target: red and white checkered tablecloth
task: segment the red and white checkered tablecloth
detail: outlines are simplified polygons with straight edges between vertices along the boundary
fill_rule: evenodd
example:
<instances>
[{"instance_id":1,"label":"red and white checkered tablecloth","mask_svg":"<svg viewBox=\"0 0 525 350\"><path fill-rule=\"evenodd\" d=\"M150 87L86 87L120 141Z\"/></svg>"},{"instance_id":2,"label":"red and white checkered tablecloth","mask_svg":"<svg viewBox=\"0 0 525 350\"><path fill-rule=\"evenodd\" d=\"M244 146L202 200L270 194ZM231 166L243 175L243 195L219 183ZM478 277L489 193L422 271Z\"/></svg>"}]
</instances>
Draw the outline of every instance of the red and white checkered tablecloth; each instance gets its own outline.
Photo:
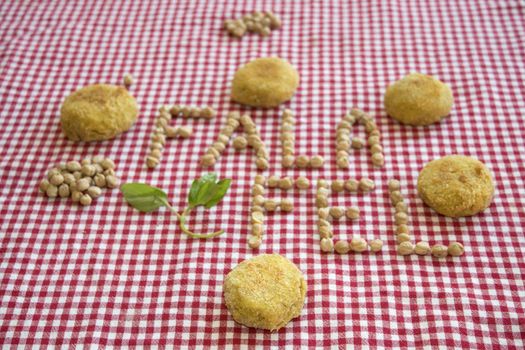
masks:
<instances>
[{"instance_id":1,"label":"red and white checkered tablecloth","mask_svg":"<svg viewBox=\"0 0 525 350\"><path fill-rule=\"evenodd\" d=\"M525 3L521 1L274 1L3 1L0 5L0 298L0 342L6 347L65 346L204 348L294 347L361 348L525 348L525 123ZM257 171L251 154L227 149L214 169L222 177L233 177L233 185L225 200L205 217L202 211L192 215L190 222L197 229L226 228L227 234L207 241L186 238L166 210L143 215L125 204L118 190L107 191L89 207L80 207L66 200L49 200L38 193L38 182L53 164L100 153L115 159L122 182L141 181L165 188L175 206L182 206L191 180L207 171L198 167L199 157L216 137L228 111L244 109L229 100L230 81L237 67L252 58L277 54L293 63L302 75L296 96L287 105L297 116L296 136L299 153L323 155L328 163L319 171L282 169L279 140L280 110L246 110L253 116L270 151L270 169L263 174L306 176L312 180L370 177L377 182L377 190L369 195L340 194L331 198L333 204L360 206L363 215L360 221L336 225L336 237L346 239L356 234L385 241L381 254L322 255L319 250L313 189L285 194L276 190L271 196L293 198L295 213L269 215L264 243L257 253L247 247L250 185ZM232 321L221 296L224 277L238 262L260 253L279 253L288 257L303 271L309 287L302 315L276 333L246 328ZM419 200L415 185L421 165L435 158L454 153L478 156L493 172L497 190L491 207L479 216L457 219L437 215ZM130 88L140 105L140 117L132 129L114 140L96 143L73 143L62 135L59 123L59 108L65 96L78 87L97 82L120 84L124 72L131 72L137 83ZM450 118L426 128L405 127L386 117L381 101L386 86L410 71L421 71L438 77L452 86L456 102ZM351 156L351 168L345 171L335 168L334 137L336 122L354 105L374 115L383 138L387 166L381 170L373 169L366 151ZM143 165L159 104L212 105L219 115L211 121L183 121L195 129L193 139L169 142L160 167L150 172ZM462 258L403 257L396 255L392 211L385 186L388 178L400 178L407 197L415 239L434 243L463 242L466 252ZM283 27L265 38L250 34L239 40L228 37L221 28L224 19L236 18L254 10L272 10L282 18Z\"/></svg>"}]
</instances>

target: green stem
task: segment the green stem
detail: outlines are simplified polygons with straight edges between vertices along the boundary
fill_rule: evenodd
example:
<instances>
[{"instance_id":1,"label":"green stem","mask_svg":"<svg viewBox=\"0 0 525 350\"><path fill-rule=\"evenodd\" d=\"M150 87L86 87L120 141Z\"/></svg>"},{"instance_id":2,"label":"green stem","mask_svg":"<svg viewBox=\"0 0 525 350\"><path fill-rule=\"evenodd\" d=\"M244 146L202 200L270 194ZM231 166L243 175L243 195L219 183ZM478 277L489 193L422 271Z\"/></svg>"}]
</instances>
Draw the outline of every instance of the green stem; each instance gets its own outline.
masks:
<instances>
[{"instance_id":1,"label":"green stem","mask_svg":"<svg viewBox=\"0 0 525 350\"><path fill-rule=\"evenodd\" d=\"M223 231L225 230L220 230L215 232L203 234L204 233L195 233L189 230L185 225L186 217L193 208L194 207L188 207L184 209L184 210L181 214L177 213L172 207L171 209L177 216L179 220L179 225L182 231L189 236L193 238L204 239L212 238L220 235L225 232Z\"/></svg>"}]
</instances>

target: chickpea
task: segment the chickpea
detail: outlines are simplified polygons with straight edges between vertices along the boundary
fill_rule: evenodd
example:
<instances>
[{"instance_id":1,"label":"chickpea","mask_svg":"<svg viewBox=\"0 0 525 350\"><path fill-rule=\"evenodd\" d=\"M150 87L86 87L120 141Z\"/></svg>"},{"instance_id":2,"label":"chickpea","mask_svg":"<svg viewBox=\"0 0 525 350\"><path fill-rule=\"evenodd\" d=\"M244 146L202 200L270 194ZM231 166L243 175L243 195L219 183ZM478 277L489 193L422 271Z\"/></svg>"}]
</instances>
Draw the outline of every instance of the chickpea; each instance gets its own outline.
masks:
<instances>
[{"instance_id":1,"label":"chickpea","mask_svg":"<svg viewBox=\"0 0 525 350\"><path fill-rule=\"evenodd\" d=\"M310 185L310 181L305 177L301 177L303 176L299 177L295 180L295 186L299 189L308 189Z\"/></svg>"},{"instance_id":2,"label":"chickpea","mask_svg":"<svg viewBox=\"0 0 525 350\"><path fill-rule=\"evenodd\" d=\"M333 240L330 238L322 238L320 242L320 246L322 251L327 253L332 252L334 247Z\"/></svg>"},{"instance_id":3,"label":"chickpea","mask_svg":"<svg viewBox=\"0 0 525 350\"><path fill-rule=\"evenodd\" d=\"M341 240L337 242L334 247L336 252L339 254L347 254L350 250L350 245L348 242L348 241Z\"/></svg>"},{"instance_id":4,"label":"chickpea","mask_svg":"<svg viewBox=\"0 0 525 350\"><path fill-rule=\"evenodd\" d=\"M458 242L453 242L449 244L448 249L448 254L452 256L460 256L464 254L464 248L462 244Z\"/></svg>"},{"instance_id":5,"label":"chickpea","mask_svg":"<svg viewBox=\"0 0 525 350\"><path fill-rule=\"evenodd\" d=\"M369 242L369 244L370 250L375 253L380 251L382 250L383 242L379 239L375 239Z\"/></svg>"}]
</instances>

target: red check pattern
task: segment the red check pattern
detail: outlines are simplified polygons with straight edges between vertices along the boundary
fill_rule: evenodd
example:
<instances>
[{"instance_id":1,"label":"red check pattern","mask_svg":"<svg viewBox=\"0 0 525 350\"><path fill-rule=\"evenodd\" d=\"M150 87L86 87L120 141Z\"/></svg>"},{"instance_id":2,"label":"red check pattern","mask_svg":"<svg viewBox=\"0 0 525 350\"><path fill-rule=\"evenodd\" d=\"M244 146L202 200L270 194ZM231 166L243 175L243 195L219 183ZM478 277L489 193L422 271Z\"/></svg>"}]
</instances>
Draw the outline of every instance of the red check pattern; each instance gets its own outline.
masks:
<instances>
[{"instance_id":1,"label":"red check pattern","mask_svg":"<svg viewBox=\"0 0 525 350\"><path fill-rule=\"evenodd\" d=\"M0 7L0 174L2 179L0 209L0 341L5 347L78 346L197 348L309 347L354 348L523 348L525 344L525 200L524 196L525 152L525 41L525 4L521 1L274 1L2 1ZM330 197L333 204L360 206L363 216L358 222L337 224L335 235L341 239L355 234L384 239L385 246L380 254L322 255L319 250L313 190L289 193L296 203L293 215L269 215L264 243L257 252L247 248L250 186L257 171L250 152L236 153L230 146L213 168L223 177L233 177L233 186L222 204L205 216L199 211L190 220L195 230L220 227L228 233L206 242L186 238L166 211L142 215L125 204L118 190L107 191L89 207L79 207L66 200L50 200L37 193L38 182L53 164L100 153L116 160L122 181L144 181L167 190L175 206L182 206L191 180L203 173L197 162L222 125L228 110L248 111L256 121L270 153L270 169L264 174L332 179L371 176L379 187L372 195L341 195ZM308 282L307 300L301 317L274 334L244 327L233 322L223 302L222 285L226 272L255 253L281 253L299 265ZM328 162L321 171L282 169L278 136L281 110L246 110L229 101L229 84L236 67L253 58L277 54L293 63L301 73L300 89L288 105L297 116L296 145L298 154L321 154ZM471 218L454 219L438 216L416 196L416 178L423 163L450 153L475 155L493 171L497 190L492 206L482 214ZM141 106L140 116L134 128L112 141L96 143L72 143L61 134L58 111L65 96L76 88L95 82L120 83L125 72L133 73L136 84L130 89ZM386 117L381 100L386 86L410 71L427 72L450 84L455 94L455 105L450 118L427 128L407 128ZM366 150L351 156L351 169L344 171L335 167L334 128L345 111L354 105L373 115L381 132L387 166L380 170L372 168ZM195 130L193 139L171 142L164 151L162 163L155 171L148 171L144 164L157 107L169 103L213 106L219 113L213 121L186 120ZM403 257L396 255L392 215L386 185L388 178L400 178L408 203L415 238L434 242L462 241L467 251L462 258ZM255 9L275 11L284 24L267 38L249 34L238 41L227 36L221 28L224 19L237 18Z\"/></svg>"}]
</instances>

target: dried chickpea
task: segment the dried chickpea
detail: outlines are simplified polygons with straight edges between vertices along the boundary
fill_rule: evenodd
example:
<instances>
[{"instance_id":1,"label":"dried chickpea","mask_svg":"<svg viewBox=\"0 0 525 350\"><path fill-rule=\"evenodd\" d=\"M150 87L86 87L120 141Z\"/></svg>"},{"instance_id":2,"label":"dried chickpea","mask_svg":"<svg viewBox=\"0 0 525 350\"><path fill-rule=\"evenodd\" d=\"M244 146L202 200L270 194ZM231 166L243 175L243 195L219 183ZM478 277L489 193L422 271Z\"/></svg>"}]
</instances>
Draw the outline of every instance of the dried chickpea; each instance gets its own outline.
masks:
<instances>
[{"instance_id":1,"label":"dried chickpea","mask_svg":"<svg viewBox=\"0 0 525 350\"><path fill-rule=\"evenodd\" d=\"M268 178L267 186L270 188L275 188L279 186L280 182L280 178L277 176L276 176L273 175Z\"/></svg>"},{"instance_id":2,"label":"dried chickpea","mask_svg":"<svg viewBox=\"0 0 525 350\"><path fill-rule=\"evenodd\" d=\"M52 184L50 184L46 189L46 195L51 198L56 198L58 195L58 187Z\"/></svg>"},{"instance_id":3,"label":"dried chickpea","mask_svg":"<svg viewBox=\"0 0 525 350\"><path fill-rule=\"evenodd\" d=\"M102 173L103 173L104 170L100 164L93 164L93 166L95 169L95 174Z\"/></svg>"},{"instance_id":4,"label":"dried chickpea","mask_svg":"<svg viewBox=\"0 0 525 350\"><path fill-rule=\"evenodd\" d=\"M359 183L358 181L354 179L349 179L351 180L347 180L344 185L345 190L351 192L357 192L359 187Z\"/></svg>"},{"instance_id":5,"label":"dried chickpea","mask_svg":"<svg viewBox=\"0 0 525 350\"><path fill-rule=\"evenodd\" d=\"M390 192L399 191L400 189L400 183L399 181L395 179L392 179L388 181L388 189Z\"/></svg>"},{"instance_id":6,"label":"dried chickpea","mask_svg":"<svg viewBox=\"0 0 525 350\"><path fill-rule=\"evenodd\" d=\"M310 158L310 161L309 166L312 168L317 169L321 168L324 164L324 158L318 155L315 155Z\"/></svg>"},{"instance_id":7,"label":"dried chickpea","mask_svg":"<svg viewBox=\"0 0 525 350\"><path fill-rule=\"evenodd\" d=\"M286 168L292 168L295 162L295 157L292 155L285 155L287 156L283 156L282 162L282 166Z\"/></svg>"},{"instance_id":8,"label":"dried chickpea","mask_svg":"<svg viewBox=\"0 0 525 350\"><path fill-rule=\"evenodd\" d=\"M330 216L329 212L329 208L319 208L317 211L318 217L321 219L327 220Z\"/></svg>"},{"instance_id":9,"label":"dried chickpea","mask_svg":"<svg viewBox=\"0 0 525 350\"><path fill-rule=\"evenodd\" d=\"M71 197L73 202L79 202L81 197L82 197L83 193L79 191L73 190L71 193Z\"/></svg>"},{"instance_id":10,"label":"dried chickpea","mask_svg":"<svg viewBox=\"0 0 525 350\"><path fill-rule=\"evenodd\" d=\"M259 248L262 242L262 241L261 237L257 236L251 236L249 239L248 243L250 247L250 248L254 249Z\"/></svg>"},{"instance_id":11,"label":"dried chickpea","mask_svg":"<svg viewBox=\"0 0 525 350\"><path fill-rule=\"evenodd\" d=\"M372 154L378 153L382 153L383 151L383 147L381 145L377 144L372 146L371 146L370 150Z\"/></svg>"},{"instance_id":12,"label":"dried chickpea","mask_svg":"<svg viewBox=\"0 0 525 350\"><path fill-rule=\"evenodd\" d=\"M331 225L330 222L324 219L318 219L317 223L318 227L330 227L331 229Z\"/></svg>"},{"instance_id":13,"label":"dried chickpea","mask_svg":"<svg viewBox=\"0 0 525 350\"><path fill-rule=\"evenodd\" d=\"M90 181L86 178L82 178L78 180L77 179L75 186L77 190L82 192L86 190L90 187Z\"/></svg>"},{"instance_id":14,"label":"dried chickpea","mask_svg":"<svg viewBox=\"0 0 525 350\"><path fill-rule=\"evenodd\" d=\"M92 186L87 189L87 194L89 194L91 198L96 198L100 196L102 192L100 188L96 186Z\"/></svg>"},{"instance_id":15,"label":"dried chickpea","mask_svg":"<svg viewBox=\"0 0 525 350\"><path fill-rule=\"evenodd\" d=\"M95 175L96 173L96 168L92 165L84 165L81 170L82 174L90 177Z\"/></svg>"},{"instance_id":16,"label":"dried chickpea","mask_svg":"<svg viewBox=\"0 0 525 350\"><path fill-rule=\"evenodd\" d=\"M445 246L441 244L436 244L432 247L431 251L432 255L438 258L442 258L447 256L448 254L448 248Z\"/></svg>"},{"instance_id":17,"label":"dried chickpea","mask_svg":"<svg viewBox=\"0 0 525 350\"><path fill-rule=\"evenodd\" d=\"M254 224L253 223L251 232L253 236L256 236L260 237L262 236L264 231L263 226L262 224Z\"/></svg>"},{"instance_id":18,"label":"dried chickpea","mask_svg":"<svg viewBox=\"0 0 525 350\"><path fill-rule=\"evenodd\" d=\"M266 177L262 175L258 174L257 174L254 179L254 183L258 185L264 186L266 183Z\"/></svg>"},{"instance_id":19,"label":"dried chickpea","mask_svg":"<svg viewBox=\"0 0 525 350\"><path fill-rule=\"evenodd\" d=\"M86 206L90 205L92 203L92 199L88 194L84 194L80 197L79 201L81 205Z\"/></svg>"},{"instance_id":20,"label":"dried chickpea","mask_svg":"<svg viewBox=\"0 0 525 350\"><path fill-rule=\"evenodd\" d=\"M291 200L287 199L282 199L280 203L280 207L282 211L287 212L292 212L293 210L293 204Z\"/></svg>"},{"instance_id":21,"label":"dried chickpea","mask_svg":"<svg viewBox=\"0 0 525 350\"><path fill-rule=\"evenodd\" d=\"M246 138L242 136L238 136L233 140L232 144L233 146L236 150L241 150L246 148L248 143L247 142Z\"/></svg>"},{"instance_id":22,"label":"dried chickpea","mask_svg":"<svg viewBox=\"0 0 525 350\"><path fill-rule=\"evenodd\" d=\"M369 135L367 142L370 147L377 144L380 144L380 137L376 135L371 135L370 137Z\"/></svg>"},{"instance_id":23,"label":"dried chickpea","mask_svg":"<svg viewBox=\"0 0 525 350\"><path fill-rule=\"evenodd\" d=\"M259 205L252 205L251 209L250 207L250 211L251 213L255 212L259 212L264 213L264 211L265 211L263 207Z\"/></svg>"},{"instance_id":24,"label":"dried chickpea","mask_svg":"<svg viewBox=\"0 0 525 350\"><path fill-rule=\"evenodd\" d=\"M80 171L82 167L82 165L77 161L71 161L66 164L66 169L71 172Z\"/></svg>"},{"instance_id":25,"label":"dried chickpea","mask_svg":"<svg viewBox=\"0 0 525 350\"><path fill-rule=\"evenodd\" d=\"M268 169L269 165L268 160L264 158L260 157L258 157L255 163L258 169L260 170L264 170Z\"/></svg>"},{"instance_id":26,"label":"dried chickpea","mask_svg":"<svg viewBox=\"0 0 525 350\"><path fill-rule=\"evenodd\" d=\"M333 240L330 238L322 238L320 242L320 246L322 251L327 253L332 252L334 247Z\"/></svg>"},{"instance_id":27,"label":"dried chickpea","mask_svg":"<svg viewBox=\"0 0 525 350\"><path fill-rule=\"evenodd\" d=\"M340 141L336 143L336 150L339 151L345 151L349 150L350 146L350 142L344 141Z\"/></svg>"},{"instance_id":28,"label":"dried chickpea","mask_svg":"<svg viewBox=\"0 0 525 350\"><path fill-rule=\"evenodd\" d=\"M417 243L414 249L414 252L418 255L427 255L430 253L431 249L428 242L421 241Z\"/></svg>"},{"instance_id":29,"label":"dried chickpea","mask_svg":"<svg viewBox=\"0 0 525 350\"><path fill-rule=\"evenodd\" d=\"M409 233L409 229L407 225L405 224L401 224L396 227L396 234L400 234L404 233L408 234Z\"/></svg>"},{"instance_id":30,"label":"dried chickpea","mask_svg":"<svg viewBox=\"0 0 525 350\"><path fill-rule=\"evenodd\" d=\"M42 193L46 193L47 188L49 187L50 183L47 179L43 179L40 183L39 185L39 189Z\"/></svg>"},{"instance_id":31,"label":"dried chickpea","mask_svg":"<svg viewBox=\"0 0 525 350\"><path fill-rule=\"evenodd\" d=\"M255 195L253 198L253 204L257 206L263 206L266 200L265 199L262 195Z\"/></svg>"},{"instance_id":32,"label":"dried chickpea","mask_svg":"<svg viewBox=\"0 0 525 350\"><path fill-rule=\"evenodd\" d=\"M350 124L351 125L352 125L356 122L356 118L352 114L348 113L343 117L343 121L344 120Z\"/></svg>"},{"instance_id":33,"label":"dried chickpea","mask_svg":"<svg viewBox=\"0 0 525 350\"><path fill-rule=\"evenodd\" d=\"M348 157L344 156L346 157L338 157L336 160L336 161L338 168L343 169L345 169L349 168L349 161Z\"/></svg>"},{"instance_id":34,"label":"dried chickpea","mask_svg":"<svg viewBox=\"0 0 525 350\"><path fill-rule=\"evenodd\" d=\"M221 134L219 134L217 138L217 141L222 143L226 145L229 141L230 139L227 135Z\"/></svg>"},{"instance_id":35,"label":"dried chickpea","mask_svg":"<svg viewBox=\"0 0 525 350\"><path fill-rule=\"evenodd\" d=\"M399 254L404 256L412 254L414 250L414 246L410 241L406 241L401 243L400 243L397 248L398 255Z\"/></svg>"},{"instance_id":36,"label":"dried chickpea","mask_svg":"<svg viewBox=\"0 0 525 350\"><path fill-rule=\"evenodd\" d=\"M362 149L365 143L363 139L355 137L351 139L351 147L355 149Z\"/></svg>"},{"instance_id":37,"label":"dried chickpea","mask_svg":"<svg viewBox=\"0 0 525 350\"><path fill-rule=\"evenodd\" d=\"M157 142L163 144L161 145L165 145L166 141L166 136L164 134L154 133L151 138L152 142Z\"/></svg>"},{"instance_id":38,"label":"dried chickpea","mask_svg":"<svg viewBox=\"0 0 525 350\"><path fill-rule=\"evenodd\" d=\"M284 177L279 180L279 187L284 190L288 190L292 188L293 187L293 183L292 179L288 177Z\"/></svg>"},{"instance_id":39,"label":"dried chickpea","mask_svg":"<svg viewBox=\"0 0 525 350\"><path fill-rule=\"evenodd\" d=\"M383 166L385 162L384 157L382 153L376 153L372 154L371 158L373 165L377 167L381 167Z\"/></svg>"},{"instance_id":40,"label":"dried chickpea","mask_svg":"<svg viewBox=\"0 0 525 350\"><path fill-rule=\"evenodd\" d=\"M360 212L360 210L356 207L348 207L346 210L346 217L351 220L355 220L359 218Z\"/></svg>"},{"instance_id":41,"label":"dried chickpea","mask_svg":"<svg viewBox=\"0 0 525 350\"><path fill-rule=\"evenodd\" d=\"M217 141L212 144L212 148L216 149L219 153L222 153L225 149L226 148L225 144Z\"/></svg>"},{"instance_id":42,"label":"dried chickpea","mask_svg":"<svg viewBox=\"0 0 525 350\"><path fill-rule=\"evenodd\" d=\"M372 191L375 187L375 186L374 182L371 179L363 178L359 181L359 189L363 192L368 192Z\"/></svg>"},{"instance_id":43,"label":"dried chickpea","mask_svg":"<svg viewBox=\"0 0 525 350\"><path fill-rule=\"evenodd\" d=\"M299 189L308 189L310 186L310 182L306 177L300 176L302 177L298 177L295 181L295 186Z\"/></svg>"},{"instance_id":44,"label":"dried chickpea","mask_svg":"<svg viewBox=\"0 0 525 350\"><path fill-rule=\"evenodd\" d=\"M344 185L345 185L343 180L333 180L331 184L331 188L333 192L342 192L344 189Z\"/></svg>"},{"instance_id":45,"label":"dried chickpea","mask_svg":"<svg viewBox=\"0 0 525 350\"><path fill-rule=\"evenodd\" d=\"M184 126L180 126L182 127L178 127L177 132L178 136L185 139L185 138L189 138L193 133L193 129L190 127Z\"/></svg>"},{"instance_id":46,"label":"dried chickpea","mask_svg":"<svg viewBox=\"0 0 525 350\"><path fill-rule=\"evenodd\" d=\"M183 108L179 105L173 105L169 110L169 111L172 116L176 116L181 112L181 108Z\"/></svg>"},{"instance_id":47,"label":"dried chickpea","mask_svg":"<svg viewBox=\"0 0 525 350\"><path fill-rule=\"evenodd\" d=\"M309 166L310 159L308 156L304 155L300 155L296 157L295 161L295 165L299 168L305 168Z\"/></svg>"},{"instance_id":48,"label":"dried chickpea","mask_svg":"<svg viewBox=\"0 0 525 350\"><path fill-rule=\"evenodd\" d=\"M401 202L403 202L403 196L400 191L396 190L391 192L390 193L390 197L392 205L394 205L394 206Z\"/></svg>"},{"instance_id":49,"label":"dried chickpea","mask_svg":"<svg viewBox=\"0 0 525 350\"><path fill-rule=\"evenodd\" d=\"M322 196L328 197L330 194L331 193L329 189L328 188L320 187L322 188L318 188L316 192L317 195Z\"/></svg>"},{"instance_id":50,"label":"dried chickpea","mask_svg":"<svg viewBox=\"0 0 525 350\"><path fill-rule=\"evenodd\" d=\"M155 149L150 151L149 156L158 160L160 160L162 156L162 153L159 149Z\"/></svg>"},{"instance_id":51,"label":"dried chickpea","mask_svg":"<svg viewBox=\"0 0 525 350\"><path fill-rule=\"evenodd\" d=\"M330 186L327 180L321 179L320 178L317 182L317 188L324 188L328 189Z\"/></svg>"},{"instance_id":52,"label":"dried chickpea","mask_svg":"<svg viewBox=\"0 0 525 350\"><path fill-rule=\"evenodd\" d=\"M122 79L122 81L126 87L131 87L129 86L133 85L133 78L130 73L126 73Z\"/></svg>"},{"instance_id":53,"label":"dried chickpea","mask_svg":"<svg viewBox=\"0 0 525 350\"><path fill-rule=\"evenodd\" d=\"M118 187L120 183L119 179L116 176L112 175L107 175L106 178L106 182L107 188L112 189Z\"/></svg>"},{"instance_id":54,"label":"dried chickpea","mask_svg":"<svg viewBox=\"0 0 525 350\"><path fill-rule=\"evenodd\" d=\"M106 186L106 180L104 175L102 174L97 174L96 176L95 174L94 181L95 185L101 188L107 187Z\"/></svg>"},{"instance_id":55,"label":"dried chickpea","mask_svg":"<svg viewBox=\"0 0 525 350\"><path fill-rule=\"evenodd\" d=\"M352 125L343 119L343 120L340 121L337 128L340 129L346 129L350 130L352 127Z\"/></svg>"},{"instance_id":56,"label":"dried chickpea","mask_svg":"<svg viewBox=\"0 0 525 350\"><path fill-rule=\"evenodd\" d=\"M395 206L395 211L396 213L401 212L407 213L408 209L405 203L403 202L398 202Z\"/></svg>"},{"instance_id":57,"label":"dried chickpea","mask_svg":"<svg viewBox=\"0 0 525 350\"><path fill-rule=\"evenodd\" d=\"M351 241L350 244L352 251L356 252L361 253L367 250L368 249L368 245L366 241L362 238L357 236L354 236Z\"/></svg>"},{"instance_id":58,"label":"dried chickpea","mask_svg":"<svg viewBox=\"0 0 525 350\"><path fill-rule=\"evenodd\" d=\"M374 252L374 253L378 252L382 250L383 243L382 240L379 239L375 239L369 242L370 251Z\"/></svg>"},{"instance_id":59,"label":"dried chickpea","mask_svg":"<svg viewBox=\"0 0 525 350\"><path fill-rule=\"evenodd\" d=\"M316 207L319 208L323 208L328 207L328 201L327 197L323 196L317 196L316 199Z\"/></svg>"},{"instance_id":60,"label":"dried chickpea","mask_svg":"<svg viewBox=\"0 0 525 350\"><path fill-rule=\"evenodd\" d=\"M410 237L409 235L405 233L401 233L396 236L396 240L397 244L399 244L403 242L410 241Z\"/></svg>"},{"instance_id":61,"label":"dried chickpea","mask_svg":"<svg viewBox=\"0 0 525 350\"><path fill-rule=\"evenodd\" d=\"M62 198L65 198L70 196L70 190L69 185L68 185L64 183L58 187L58 196Z\"/></svg>"},{"instance_id":62,"label":"dried chickpea","mask_svg":"<svg viewBox=\"0 0 525 350\"><path fill-rule=\"evenodd\" d=\"M448 249L448 255L455 256L460 256L464 254L464 248L462 244L458 242L453 242L449 244Z\"/></svg>"},{"instance_id":63,"label":"dried chickpea","mask_svg":"<svg viewBox=\"0 0 525 350\"><path fill-rule=\"evenodd\" d=\"M213 147L209 147L206 152L208 154L212 155L215 159L216 161L220 156L220 152L216 149Z\"/></svg>"},{"instance_id":64,"label":"dried chickpea","mask_svg":"<svg viewBox=\"0 0 525 350\"><path fill-rule=\"evenodd\" d=\"M280 28L282 24L280 19L275 15L271 12L266 12L265 15L270 21L270 25L269 23L271 29L275 29Z\"/></svg>"},{"instance_id":65,"label":"dried chickpea","mask_svg":"<svg viewBox=\"0 0 525 350\"><path fill-rule=\"evenodd\" d=\"M216 160L213 154L207 154L201 157L201 162L200 162L202 166L207 167L213 166L215 164Z\"/></svg>"},{"instance_id":66,"label":"dried chickpea","mask_svg":"<svg viewBox=\"0 0 525 350\"><path fill-rule=\"evenodd\" d=\"M149 156L147 157L146 158L146 163L147 167L151 169L151 168L155 168L159 163L159 158L154 157L150 156Z\"/></svg>"},{"instance_id":67,"label":"dried chickpea","mask_svg":"<svg viewBox=\"0 0 525 350\"><path fill-rule=\"evenodd\" d=\"M329 213L331 217L335 219L339 219L345 215L345 209L341 207L332 207L329 209Z\"/></svg>"},{"instance_id":68,"label":"dried chickpea","mask_svg":"<svg viewBox=\"0 0 525 350\"><path fill-rule=\"evenodd\" d=\"M252 196L256 197L257 196L263 196L264 194L264 187L263 185L255 184L252 187Z\"/></svg>"},{"instance_id":69,"label":"dried chickpea","mask_svg":"<svg viewBox=\"0 0 525 350\"><path fill-rule=\"evenodd\" d=\"M212 119L215 115L216 114L214 109L211 107L207 106L201 110L200 116L207 119Z\"/></svg>"},{"instance_id":70,"label":"dried chickpea","mask_svg":"<svg viewBox=\"0 0 525 350\"><path fill-rule=\"evenodd\" d=\"M397 225L406 224L408 223L408 216L406 213L402 212L399 212L395 214L395 222Z\"/></svg>"},{"instance_id":71,"label":"dried chickpea","mask_svg":"<svg viewBox=\"0 0 525 350\"><path fill-rule=\"evenodd\" d=\"M115 169L116 166L114 162L109 158L103 158L105 159L100 162L101 167L105 170L108 169Z\"/></svg>"},{"instance_id":72,"label":"dried chickpea","mask_svg":"<svg viewBox=\"0 0 525 350\"><path fill-rule=\"evenodd\" d=\"M334 247L335 251L339 254L347 254L350 250L350 246L348 242L348 241L343 240L339 240L335 245Z\"/></svg>"},{"instance_id":73,"label":"dried chickpea","mask_svg":"<svg viewBox=\"0 0 525 350\"><path fill-rule=\"evenodd\" d=\"M264 220L264 214L261 212L252 212L251 217L251 223L254 224L263 224Z\"/></svg>"},{"instance_id":74,"label":"dried chickpea","mask_svg":"<svg viewBox=\"0 0 525 350\"><path fill-rule=\"evenodd\" d=\"M64 181L64 176L61 174L60 173L53 175L49 180L49 182L53 185L57 186L61 185Z\"/></svg>"},{"instance_id":75,"label":"dried chickpea","mask_svg":"<svg viewBox=\"0 0 525 350\"><path fill-rule=\"evenodd\" d=\"M264 207L267 211L274 211L278 209L279 205L279 203L272 199L267 199L267 201L266 199L263 205Z\"/></svg>"},{"instance_id":76,"label":"dried chickpea","mask_svg":"<svg viewBox=\"0 0 525 350\"><path fill-rule=\"evenodd\" d=\"M332 238L333 236L332 228L329 226L323 226L319 227L319 234L321 238Z\"/></svg>"},{"instance_id":77,"label":"dried chickpea","mask_svg":"<svg viewBox=\"0 0 525 350\"><path fill-rule=\"evenodd\" d=\"M157 149L161 150L163 149L163 145L157 142L152 142L150 145L150 149L152 150Z\"/></svg>"}]
</instances>

